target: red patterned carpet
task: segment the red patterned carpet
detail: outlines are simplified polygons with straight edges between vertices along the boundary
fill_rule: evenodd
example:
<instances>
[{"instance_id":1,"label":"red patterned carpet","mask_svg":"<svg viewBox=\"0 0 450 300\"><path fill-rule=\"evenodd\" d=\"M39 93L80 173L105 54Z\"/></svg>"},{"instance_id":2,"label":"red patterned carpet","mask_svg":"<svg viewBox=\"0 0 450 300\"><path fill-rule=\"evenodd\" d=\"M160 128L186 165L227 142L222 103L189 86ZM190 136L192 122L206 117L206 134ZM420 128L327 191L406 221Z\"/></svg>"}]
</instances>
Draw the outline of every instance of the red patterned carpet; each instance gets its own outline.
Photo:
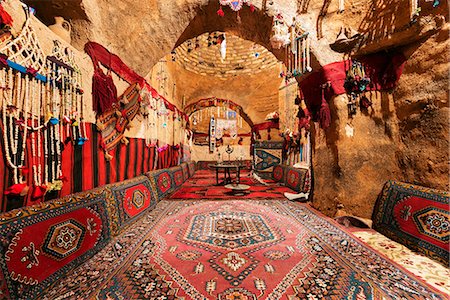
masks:
<instances>
[{"instance_id":1,"label":"red patterned carpet","mask_svg":"<svg viewBox=\"0 0 450 300\"><path fill-rule=\"evenodd\" d=\"M270 200L172 201L161 201L155 209L130 227L128 231L117 238L96 256L50 289L44 299L64 298L73 299L221 299L228 300L279 299L447 299L443 295L411 275L343 230L332 221L320 215L308 206L287 201Z\"/></svg>"},{"instance_id":2,"label":"red patterned carpet","mask_svg":"<svg viewBox=\"0 0 450 300\"><path fill-rule=\"evenodd\" d=\"M261 184L252 177L251 178L248 172L242 172L240 183L251 186L246 192L245 195L237 197L232 195L229 190L223 186L215 186L216 183L215 172L207 170L200 170L195 173L194 177L183 184L182 187L170 196L171 199L207 199L211 200L242 199L285 199L284 194L286 192L296 193L289 188L282 186L276 183L269 181L268 185ZM219 180L221 179L223 175L220 175ZM234 179L234 174L231 175Z\"/></svg>"}]
</instances>

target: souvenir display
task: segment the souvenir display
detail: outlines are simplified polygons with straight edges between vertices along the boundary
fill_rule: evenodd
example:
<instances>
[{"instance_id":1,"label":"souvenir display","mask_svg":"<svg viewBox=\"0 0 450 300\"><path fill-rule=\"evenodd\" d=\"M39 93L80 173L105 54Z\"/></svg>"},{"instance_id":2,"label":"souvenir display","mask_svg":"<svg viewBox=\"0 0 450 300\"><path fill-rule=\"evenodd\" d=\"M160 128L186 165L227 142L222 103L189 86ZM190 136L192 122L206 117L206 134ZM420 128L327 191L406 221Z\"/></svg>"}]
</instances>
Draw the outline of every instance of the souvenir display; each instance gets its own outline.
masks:
<instances>
[{"instance_id":1,"label":"souvenir display","mask_svg":"<svg viewBox=\"0 0 450 300\"><path fill-rule=\"evenodd\" d=\"M281 73L281 77L284 77L286 81L312 71L311 62L311 54L309 34L308 32L304 32L299 21L294 17L293 22L289 29L289 40L288 44L282 44L285 48L285 56L284 65L287 71Z\"/></svg>"},{"instance_id":2,"label":"souvenir display","mask_svg":"<svg viewBox=\"0 0 450 300\"><path fill-rule=\"evenodd\" d=\"M353 117L357 112L357 106L360 105L361 110L366 110L373 105L370 100L366 97L361 95L365 92L368 87L370 83L370 79L366 76L364 67L362 63L355 61L351 61L350 67L347 71L346 81L345 79L344 87L349 95L348 109L348 113L349 117ZM361 100L358 102L357 100Z\"/></svg>"},{"instance_id":3,"label":"souvenir display","mask_svg":"<svg viewBox=\"0 0 450 300\"><path fill-rule=\"evenodd\" d=\"M25 23L24 27L18 37L10 42L1 49L3 69L0 74L3 89L2 100L2 118L6 160L12 172L13 185L4 192L8 194L26 195L30 186L32 187L32 199L42 198L47 191L60 190L62 186L61 153L63 144L70 142L81 145L87 140L85 127L83 123L82 106L83 92L81 88L81 73L74 61L73 55L68 48L63 49L59 43L55 41L51 56L45 58L36 35L31 25L31 15ZM32 173L31 177L27 176L28 172Z\"/></svg>"}]
</instances>

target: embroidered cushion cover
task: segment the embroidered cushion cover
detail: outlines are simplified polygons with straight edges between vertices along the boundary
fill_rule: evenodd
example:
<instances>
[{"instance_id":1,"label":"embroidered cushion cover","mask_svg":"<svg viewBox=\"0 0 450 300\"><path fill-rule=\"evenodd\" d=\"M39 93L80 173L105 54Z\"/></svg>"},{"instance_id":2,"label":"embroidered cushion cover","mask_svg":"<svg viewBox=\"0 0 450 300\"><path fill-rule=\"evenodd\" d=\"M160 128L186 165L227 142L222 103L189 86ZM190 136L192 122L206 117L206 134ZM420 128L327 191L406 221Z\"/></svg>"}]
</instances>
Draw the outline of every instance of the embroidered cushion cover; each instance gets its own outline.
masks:
<instances>
[{"instance_id":1,"label":"embroidered cushion cover","mask_svg":"<svg viewBox=\"0 0 450 300\"><path fill-rule=\"evenodd\" d=\"M157 204L158 200L157 190L153 179L143 175L132 179L110 185L116 204L118 208L119 223L121 227L130 223L135 220L146 211L153 208Z\"/></svg>"},{"instance_id":2,"label":"embroidered cushion cover","mask_svg":"<svg viewBox=\"0 0 450 300\"><path fill-rule=\"evenodd\" d=\"M91 257L105 246L111 238L111 231L116 210L110 198L111 194L108 189L103 188L69 196L50 202L13 211L3 214L0 220L0 232L2 239L0 245L0 274L2 285L0 291L9 299L23 299L36 298L43 290L62 277L69 271Z\"/></svg>"},{"instance_id":3,"label":"embroidered cushion cover","mask_svg":"<svg viewBox=\"0 0 450 300\"><path fill-rule=\"evenodd\" d=\"M385 185L378 199L372 216L374 229L394 240L403 244L408 247L443 263L448 266L449 256L449 250L448 246L450 233L449 218L450 220L449 207L449 192L431 189L399 182L389 181Z\"/></svg>"}]
</instances>

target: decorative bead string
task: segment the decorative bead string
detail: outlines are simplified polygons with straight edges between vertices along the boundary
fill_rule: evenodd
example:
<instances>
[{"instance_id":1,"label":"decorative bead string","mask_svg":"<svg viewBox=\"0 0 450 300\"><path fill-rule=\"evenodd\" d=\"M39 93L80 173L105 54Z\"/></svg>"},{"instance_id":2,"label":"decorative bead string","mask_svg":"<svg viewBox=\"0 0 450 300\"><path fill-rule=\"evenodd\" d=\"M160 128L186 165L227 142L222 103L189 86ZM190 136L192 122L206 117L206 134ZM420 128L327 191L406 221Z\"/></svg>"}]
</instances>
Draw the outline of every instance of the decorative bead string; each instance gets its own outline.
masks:
<instances>
[{"instance_id":1,"label":"decorative bead string","mask_svg":"<svg viewBox=\"0 0 450 300\"><path fill-rule=\"evenodd\" d=\"M5 160L12 173L12 181L16 184L25 182L25 159L28 157L29 163L32 173L31 179L34 186L46 185L50 182L56 188L60 187L62 174L61 165L61 142L62 132L66 129L66 136L69 137L69 129L73 127L72 141L75 137L86 137L86 126L83 120L83 108L81 90L81 72L70 71L53 63L48 62L47 66L50 71L46 75L48 79L46 85L31 75L14 72L12 68L7 68L0 70L0 106L2 110L1 120L3 121L3 139L5 151ZM28 138L30 139L31 157L27 156L27 143ZM63 116L67 117L66 128L60 123ZM61 87L57 88L60 81Z\"/></svg>"},{"instance_id":2,"label":"decorative bead string","mask_svg":"<svg viewBox=\"0 0 450 300\"><path fill-rule=\"evenodd\" d=\"M419 1L417 0L411 0L411 6L410 4L411 9L410 16L411 14L411 19L413 19L418 13Z\"/></svg>"}]
</instances>

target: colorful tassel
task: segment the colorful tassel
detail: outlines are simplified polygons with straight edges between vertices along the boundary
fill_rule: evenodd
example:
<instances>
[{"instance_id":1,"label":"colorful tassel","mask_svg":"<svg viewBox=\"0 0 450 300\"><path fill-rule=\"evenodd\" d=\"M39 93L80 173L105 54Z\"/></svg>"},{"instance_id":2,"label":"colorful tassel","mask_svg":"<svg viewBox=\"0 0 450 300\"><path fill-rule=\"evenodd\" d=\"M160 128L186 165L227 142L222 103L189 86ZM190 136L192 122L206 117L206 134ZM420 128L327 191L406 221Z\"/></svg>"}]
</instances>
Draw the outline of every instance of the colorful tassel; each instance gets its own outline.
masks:
<instances>
[{"instance_id":1,"label":"colorful tassel","mask_svg":"<svg viewBox=\"0 0 450 300\"><path fill-rule=\"evenodd\" d=\"M360 107L367 110L368 108L372 106L372 102L365 96L363 96L362 98L361 96L360 103Z\"/></svg>"},{"instance_id":2,"label":"colorful tassel","mask_svg":"<svg viewBox=\"0 0 450 300\"><path fill-rule=\"evenodd\" d=\"M50 117L49 121L47 122L51 125L55 125L59 124L59 119L55 117Z\"/></svg>"},{"instance_id":3,"label":"colorful tassel","mask_svg":"<svg viewBox=\"0 0 450 300\"><path fill-rule=\"evenodd\" d=\"M331 114L329 106L327 102L323 96L321 106L319 113L319 118L320 124L323 129L325 129L329 127L331 123Z\"/></svg>"},{"instance_id":4,"label":"colorful tassel","mask_svg":"<svg viewBox=\"0 0 450 300\"><path fill-rule=\"evenodd\" d=\"M217 15L221 17L224 17L224 12L222 8L222 6L219 7L221 8L217 11Z\"/></svg>"},{"instance_id":5,"label":"colorful tassel","mask_svg":"<svg viewBox=\"0 0 450 300\"><path fill-rule=\"evenodd\" d=\"M107 161L111 161L113 158L113 156L109 154L109 153L105 151L105 158Z\"/></svg>"},{"instance_id":6,"label":"colorful tassel","mask_svg":"<svg viewBox=\"0 0 450 300\"><path fill-rule=\"evenodd\" d=\"M19 184L15 184L7 188L4 192L5 195L18 196L24 196L28 193L29 189L29 188L26 183L21 183Z\"/></svg>"},{"instance_id":7,"label":"colorful tassel","mask_svg":"<svg viewBox=\"0 0 450 300\"><path fill-rule=\"evenodd\" d=\"M128 145L129 144L129 140L125 137L122 137L121 141L124 145Z\"/></svg>"},{"instance_id":8,"label":"colorful tassel","mask_svg":"<svg viewBox=\"0 0 450 300\"><path fill-rule=\"evenodd\" d=\"M110 110L117 101L117 89L110 74L105 74L98 66L94 71L92 83L93 109L99 116L106 111Z\"/></svg>"},{"instance_id":9,"label":"colorful tassel","mask_svg":"<svg viewBox=\"0 0 450 300\"><path fill-rule=\"evenodd\" d=\"M11 27L13 23L13 20L11 16L6 12L1 4L0 5L0 24L6 25L10 27Z\"/></svg>"},{"instance_id":10,"label":"colorful tassel","mask_svg":"<svg viewBox=\"0 0 450 300\"><path fill-rule=\"evenodd\" d=\"M46 185L42 185L40 186L35 186L33 190L31 198L34 200L36 200L44 197L44 196L47 191L47 187Z\"/></svg>"}]
</instances>

